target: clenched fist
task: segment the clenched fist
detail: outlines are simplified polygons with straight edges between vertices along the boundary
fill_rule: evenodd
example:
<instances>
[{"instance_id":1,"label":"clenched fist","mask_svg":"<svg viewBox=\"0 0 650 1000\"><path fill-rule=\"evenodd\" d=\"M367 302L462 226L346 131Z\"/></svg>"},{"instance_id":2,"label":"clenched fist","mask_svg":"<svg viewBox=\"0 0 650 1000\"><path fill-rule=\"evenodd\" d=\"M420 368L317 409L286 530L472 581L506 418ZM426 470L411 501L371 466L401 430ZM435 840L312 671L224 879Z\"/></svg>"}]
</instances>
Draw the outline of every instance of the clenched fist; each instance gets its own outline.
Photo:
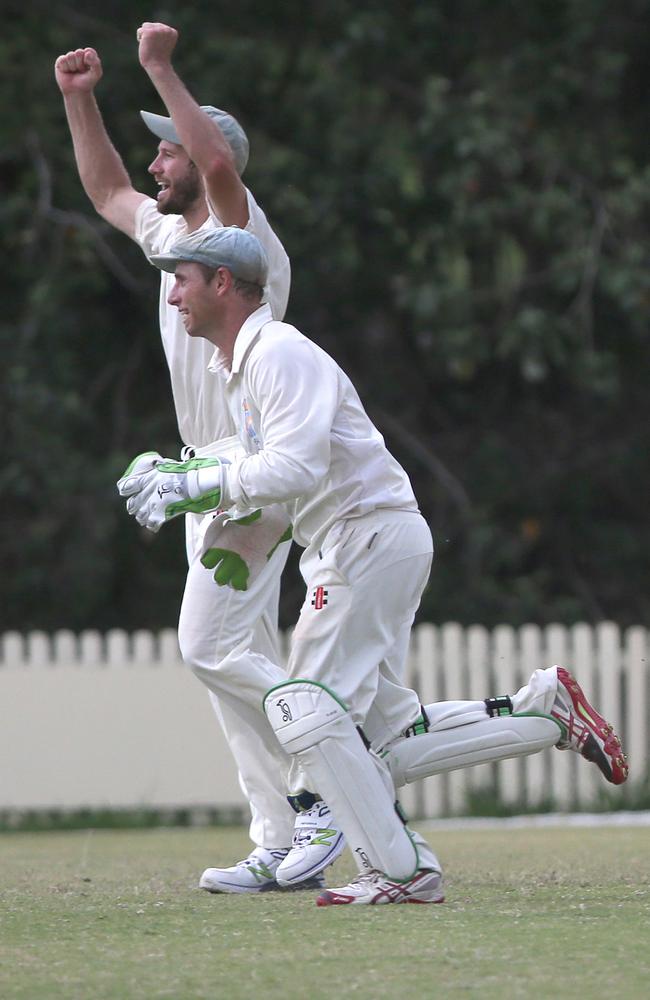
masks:
<instances>
[{"instance_id":1,"label":"clenched fist","mask_svg":"<svg viewBox=\"0 0 650 1000\"><path fill-rule=\"evenodd\" d=\"M139 45L139 50L138 54L140 63L144 69L154 63L169 63L178 38L178 33L174 28L162 23L144 22L137 31L136 35Z\"/></svg>"},{"instance_id":2,"label":"clenched fist","mask_svg":"<svg viewBox=\"0 0 650 1000\"><path fill-rule=\"evenodd\" d=\"M92 92L102 76L103 72L100 58L95 50L91 48L80 48L59 56L55 63L55 77L61 92L65 95L76 93Z\"/></svg>"}]
</instances>

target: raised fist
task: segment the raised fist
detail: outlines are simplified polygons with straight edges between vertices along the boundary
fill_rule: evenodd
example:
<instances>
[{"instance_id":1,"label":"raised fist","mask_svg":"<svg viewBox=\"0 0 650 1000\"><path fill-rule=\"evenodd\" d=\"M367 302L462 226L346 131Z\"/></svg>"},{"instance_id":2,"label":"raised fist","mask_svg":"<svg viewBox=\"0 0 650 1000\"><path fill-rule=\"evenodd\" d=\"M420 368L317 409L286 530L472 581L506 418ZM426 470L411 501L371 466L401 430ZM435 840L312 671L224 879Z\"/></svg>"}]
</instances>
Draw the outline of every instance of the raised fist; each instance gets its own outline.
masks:
<instances>
[{"instance_id":1,"label":"raised fist","mask_svg":"<svg viewBox=\"0 0 650 1000\"><path fill-rule=\"evenodd\" d=\"M59 56L55 63L55 77L61 92L65 95L93 91L102 76L103 71L100 58L95 50L91 48L80 48Z\"/></svg>"},{"instance_id":2,"label":"raised fist","mask_svg":"<svg viewBox=\"0 0 650 1000\"><path fill-rule=\"evenodd\" d=\"M136 35L139 45L138 53L140 64L145 68L153 63L169 63L178 38L178 33L174 28L162 23L144 22L137 31Z\"/></svg>"}]
</instances>

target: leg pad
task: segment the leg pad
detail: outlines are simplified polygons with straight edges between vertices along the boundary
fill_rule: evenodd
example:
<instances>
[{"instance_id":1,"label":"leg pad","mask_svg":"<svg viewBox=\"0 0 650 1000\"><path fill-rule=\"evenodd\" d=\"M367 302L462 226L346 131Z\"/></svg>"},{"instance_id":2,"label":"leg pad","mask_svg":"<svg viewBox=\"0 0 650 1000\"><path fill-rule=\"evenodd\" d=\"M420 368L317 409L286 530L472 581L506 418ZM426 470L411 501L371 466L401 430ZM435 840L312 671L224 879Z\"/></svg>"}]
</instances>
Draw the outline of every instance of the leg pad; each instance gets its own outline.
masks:
<instances>
[{"instance_id":1,"label":"leg pad","mask_svg":"<svg viewBox=\"0 0 650 1000\"><path fill-rule=\"evenodd\" d=\"M410 879L419 866L418 852L409 834L394 808L394 791L388 769L373 753L368 751L346 708L333 692L314 682L296 679L276 686L265 695L264 709L280 743L287 753L296 756L313 785L312 789L325 799L342 829L360 869L378 869L398 881Z\"/></svg>"},{"instance_id":2,"label":"leg pad","mask_svg":"<svg viewBox=\"0 0 650 1000\"><path fill-rule=\"evenodd\" d=\"M492 761L532 754L557 744L561 736L561 729L553 718L542 715L513 715L495 717L452 728L429 732L415 737L401 738L388 745L382 756L388 764L396 787L433 775Z\"/></svg>"}]
</instances>

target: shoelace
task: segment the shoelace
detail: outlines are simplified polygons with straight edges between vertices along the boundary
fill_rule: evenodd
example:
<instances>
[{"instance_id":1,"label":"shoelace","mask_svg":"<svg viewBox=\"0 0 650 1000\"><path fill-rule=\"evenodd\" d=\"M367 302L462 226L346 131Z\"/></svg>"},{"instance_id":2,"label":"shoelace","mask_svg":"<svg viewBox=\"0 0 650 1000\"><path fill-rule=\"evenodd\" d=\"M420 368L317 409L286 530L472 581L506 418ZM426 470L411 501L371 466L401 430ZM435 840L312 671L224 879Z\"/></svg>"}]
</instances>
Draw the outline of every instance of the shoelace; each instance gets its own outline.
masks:
<instances>
[{"instance_id":1,"label":"shoelace","mask_svg":"<svg viewBox=\"0 0 650 1000\"><path fill-rule=\"evenodd\" d=\"M351 880L351 884L364 883L377 883L386 877L378 870L369 870L371 871L360 873Z\"/></svg>"},{"instance_id":2,"label":"shoelace","mask_svg":"<svg viewBox=\"0 0 650 1000\"><path fill-rule=\"evenodd\" d=\"M247 858L239 862L236 867L242 866L247 867L258 866L262 863L268 866L268 863L263 861L253 850ZM282 857L279 856L274 858L278 863L286 857L290 850L287 849L282 852ZM278 856L281 852L277 852ZM271 853L273 857L274 852Z\"/></svg>"}]
</instances>

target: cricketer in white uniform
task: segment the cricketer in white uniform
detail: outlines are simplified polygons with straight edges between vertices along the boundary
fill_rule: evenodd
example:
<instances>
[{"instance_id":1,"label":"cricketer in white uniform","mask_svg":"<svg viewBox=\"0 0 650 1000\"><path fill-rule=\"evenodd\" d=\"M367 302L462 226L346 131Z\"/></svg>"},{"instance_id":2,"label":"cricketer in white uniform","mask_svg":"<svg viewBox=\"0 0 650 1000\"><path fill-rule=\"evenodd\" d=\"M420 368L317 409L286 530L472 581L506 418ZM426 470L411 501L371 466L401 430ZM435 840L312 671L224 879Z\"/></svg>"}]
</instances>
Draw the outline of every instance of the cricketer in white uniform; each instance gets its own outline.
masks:
<instances>
[{"instance_id":1,"label":"cricketer in white uniform","mask_svg":"<svg viewBox=\"0 0 650 1000\"><path fill-rule=\"evenodd\" d=\"M189 337L205 337L218 347L209 368L221 382L244 453L178 463L159 458L121 480L128 510L153 530L187 509L229 508L234 517L287 504L296 539L305 549L301 565L308 592L292 642L288 681L276 665L256 655L250 689L254 698L275 675L275 682L263 698L266 717L292 762L287 784L299 800L322 792L337 814L361 873L349 886L323 892L317 903L439 902L443 898L439 861L420 836L408 830L394 807L394 784L473 763L531 752L553 745L576 750L597 763L610 782L621 783L628 774L618 739L589 705L570 673L559 667L536 671L527 685L513 696L474 702L450 702L426 707L431 731L405 737L422 715L417 695L401 683L407 637L431 563L432 537L420 514L407 477L368 418L349 379L329 356L290 325L275 321L269 308L257 300L268 269L263 249L250 233L226 228L207 234L192 234L152 261L177 276L168 301L180 310ZM210 889L209 869L201 883ZM591 719L579 724L579 712Z\"/></svg>"},{"instance_id":2,"label":"cricketer in white uniform","mask_svg":"<svg viewBox=\"0 0 650 1000\"><path fill-rule=\"evenodd\" d=\"M138 57L174 119L143 112L146 124L161 141L149 171L160 187L156 201L135 189L105 129L93 92L103 73L98 53L92 48L76 49L57 58L54 71L63 96L80 177L85 190L101 217L139 243L145 253L161 252L189 230L207 230L220 226L224 217L256 234L266 249L270 264L266 298L275 317L284 316L291 282L288 256L255 200L240 180L248 155L248 140L235 118L215 108L200 109L173 70L170 59L178 33L167 25L146 23L138 31ZM187 556L190 564L180 618L179 641L185 661L197 673L207 664L214 667L240 646L243 652L227 661L230 676L247 673L245 650L250 646L278 658L277 615L280 576L290 544L283 543L247 593L216 587L206 573L197 574L196 565L203 519L192 515L187 518ZM257 890L270 886L277 854L286 855L292 840L295 814L287 802L277 762L279 751L274 736L249 729L249 706L237 696L237 686L231 682L226 693L210 681L211 695L229 742L252 813L250 833L259 855L252 864L224 876L224 890L234 881L233 891ZM160 330L168 364L181 441L201 454L216 440L234 435L234 427L216 381L206 372L210 353L203 341L188 339L176 311L167 304L168 280L163 274L160 301ZM220 452L232 446L221 443Z\"/></svg>"},{"instance_id":3,"label":"cricketer in white uniform","mask_svg":"<svg viewBox=\"0 0 650 1000\"><path fill-rule=\"evenodd\" d=\"M420 515L408 478L368 418L351 383L332 358L293 327L275 320L268 305L259 305L268 265L261 243L237 227L191 234L151 261L176 276L168 301L179 310L189 338L204 337L217 347L209 368L220 381L242 444L240 452L176 463L151 452L136 459L118 485L132 515L153 530L187 510L222 510L205 530L203 565L218 572L232 555L223 545L228 517L247 518L238 532L255 532L272 511L288 511L295 537L305 550L301 563L308 593L292 640L288 681L276 664L258 654L250 657L251 674L247 686L252 708L262 693L266 718L292 763L286 778L292 794L303 806L316 809L320 792L335 811L361 872L350 885L322 893L318 904L442 901L440 863L424 840L407 829L395 806L395 786L430 774L555 746L573 749L597 763L609 781L619 785L628 774L618 738L587 702L575 680L562 666L537 671L515 695L475 702L448 702L426 706L427 732L416 693L402 685L408 633L432 562L431 533ZM253 581L280 529L271 517L271 530L263 545L241 546ZM279 884L292 884L296 868L304 870L304 852L296 845L275 871ZM219 892L220 870L206 870L201 886Z\"/></svg>"},{"instance_id":4,"label":"cricketer in white uniform","mask_svg":"<svg viewBox=\"0 0 650 1000\"><path fill-rule=\"evenodd\" d=\"M208 686L237 764L243 789L251 805L252 819L249 833L254 844L271 851L291 844L295 815L286 800L286 791L283 785L277 743L263 730L250 728L250 709L238 694L237 677L247 682L249 649L277 662L281 659L276 629L280 579L291 542L283 542L246 592L216 586L199 561L204 530L211 519L210 515L186 514L186 547L189 567L179 616L178 637L183 659ZM174 276L161 271L159 318L162 341L169 368L180 436L197 456L232 448L232 442L223 443L236 432L219 380L209 376L208 365L214 349L206 340L188 338L177 309L167 303ZM289 293L290 275L289 259L263 213L248 190L249 222L247 230L259 238L269 257L268 312L280 319L284 314ZM138 209L136 217L136 239L148 258L164 252L188 231L182 216L160 216L153 200L147 198ZM209 220L195 232L207 232L221 224L211 208ZM229 683L220 682L220 666Z\"/></svg>"}]
</instances>

